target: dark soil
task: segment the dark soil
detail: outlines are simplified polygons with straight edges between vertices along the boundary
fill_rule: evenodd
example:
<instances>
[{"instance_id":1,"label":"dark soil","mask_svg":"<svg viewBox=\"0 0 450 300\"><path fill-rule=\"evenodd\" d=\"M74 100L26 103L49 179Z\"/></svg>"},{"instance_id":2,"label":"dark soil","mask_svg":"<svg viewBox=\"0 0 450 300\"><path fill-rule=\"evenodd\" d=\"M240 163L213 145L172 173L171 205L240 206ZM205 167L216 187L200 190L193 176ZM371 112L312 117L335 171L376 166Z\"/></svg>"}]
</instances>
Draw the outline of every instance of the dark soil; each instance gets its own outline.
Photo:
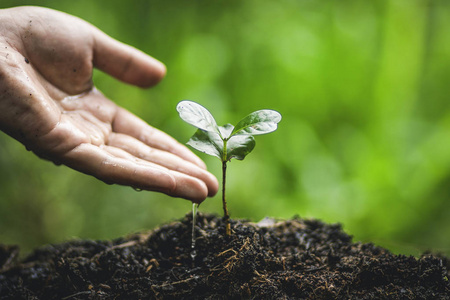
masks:
<instances>
[{"instance_id":1,"label":"dark soil","mask_svg":"<svg viewBox=\"0 0 450 300\"><path fill-rule=\"evenodd\" d=\"M425 255L418 259L391 253L387 250L370 244L352 243L351 237L343 232L340 225L328 225L316 220L305 220L297 218L287 221L266 220L257 224L241 220L232 220L233 233L231 237L225 236L222 219L211 215L200 214L197 221L196 259L191 258L191 219L188 215L181 221L166 225L147 233L134 235L112 241L77 240L36 250L22 261L17 261L18 247L0 247L0 299L227 299L232 298L255 299L450 299L449 262L448 258Z\"/></svg>"}]
</instances>

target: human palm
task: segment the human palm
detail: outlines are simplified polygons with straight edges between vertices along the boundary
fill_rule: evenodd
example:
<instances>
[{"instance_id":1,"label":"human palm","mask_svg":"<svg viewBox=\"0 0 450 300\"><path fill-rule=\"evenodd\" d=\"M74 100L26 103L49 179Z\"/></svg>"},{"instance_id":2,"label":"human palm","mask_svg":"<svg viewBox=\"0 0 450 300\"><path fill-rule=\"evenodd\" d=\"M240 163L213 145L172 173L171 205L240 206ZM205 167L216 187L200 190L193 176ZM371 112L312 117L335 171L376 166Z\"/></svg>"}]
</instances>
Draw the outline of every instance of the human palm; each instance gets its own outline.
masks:
<instances>
[{"instance_id":1,"label":"human palm","mask_svg":"<svg viewBox=\"0 0 450 300\"><path fill-rule=\"evenodd\" d=\"M182 197L198 203L217 192L218 186L216 178L205 170L205 164L185 147L166 134L154 128L108 99L92 85L92 70L96 67L125 82L142 87L149 87L159 82L165 74L165 68L162 63L131 47L114 40L90 24L70 15L44 8L28 7L0 10L0 129L21 142L38 156L94 176L105 182L127 185L142 189L162 192L175 197Z\"/></svg>"}]
</instances>

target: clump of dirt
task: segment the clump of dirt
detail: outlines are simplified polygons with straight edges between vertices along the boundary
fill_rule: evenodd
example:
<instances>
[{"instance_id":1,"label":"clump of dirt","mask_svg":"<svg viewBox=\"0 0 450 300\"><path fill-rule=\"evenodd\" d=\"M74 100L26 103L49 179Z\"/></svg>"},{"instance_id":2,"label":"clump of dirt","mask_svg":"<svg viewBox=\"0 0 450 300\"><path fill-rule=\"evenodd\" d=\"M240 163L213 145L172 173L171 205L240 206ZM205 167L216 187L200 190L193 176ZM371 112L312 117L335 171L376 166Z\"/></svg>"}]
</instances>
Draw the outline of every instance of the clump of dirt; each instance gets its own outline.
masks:
<instances>
[{"instance_id":1,"label":"clump of dirt","mask_svg":"<svg viewBox=\"0 0 450 300\"><path fill-rule=\"evenodd\" d=\"M38 249L22 261L17 261L18 248L14 247L0 247L0 299L226 299L230 298L283 299L450 299L449 262L447 258L425 255L418 259L394 254L385 249L369 244L353 243L351 237L343 232L339 224L329 225L316 220L305 220L298 218L286 221L266 219L256 224L245 220L232 220L233 236L226 236L222 219L212 215L201 214L197 217L195 254L191 248L191 219L189 215L180 221L162 226L152 231L110 241L77 240Z\"/></svg>"}]
</instances>

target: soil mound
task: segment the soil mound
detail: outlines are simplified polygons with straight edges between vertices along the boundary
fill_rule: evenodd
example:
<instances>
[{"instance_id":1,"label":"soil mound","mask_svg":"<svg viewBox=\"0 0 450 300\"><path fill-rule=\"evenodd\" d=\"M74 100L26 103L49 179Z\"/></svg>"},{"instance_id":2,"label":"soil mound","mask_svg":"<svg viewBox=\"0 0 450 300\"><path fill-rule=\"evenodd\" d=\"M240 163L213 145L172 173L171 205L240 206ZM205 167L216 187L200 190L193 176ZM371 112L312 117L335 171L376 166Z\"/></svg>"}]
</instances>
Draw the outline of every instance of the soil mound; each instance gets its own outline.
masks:
<instances>
[{"instance_id":1,"label":"soil mound","mask_svg":"<svg viewBox=\"0 0 450 300\"><path fill-rule=\"evenodd\" d=\"M180 221L165 225L151 231L109 241L75 240L38 249L21 261L16 261L18 248L13 246L0 246L0 299L228 299L233 298L254 299L450 299L449 262L448 258L425 255L418 259L394 254L385 249L369 244L353 243L351 237L342 231L339 224L328 225L316 220L305 220L298 218L286 221L267 219L255 224L244 220L232 220L233 236L225 236L222 219L212 215L199 214L196 224L196 240L195 253L191 248L191 226L192 218L188 215Z\"/></svg>"}]
</instances>

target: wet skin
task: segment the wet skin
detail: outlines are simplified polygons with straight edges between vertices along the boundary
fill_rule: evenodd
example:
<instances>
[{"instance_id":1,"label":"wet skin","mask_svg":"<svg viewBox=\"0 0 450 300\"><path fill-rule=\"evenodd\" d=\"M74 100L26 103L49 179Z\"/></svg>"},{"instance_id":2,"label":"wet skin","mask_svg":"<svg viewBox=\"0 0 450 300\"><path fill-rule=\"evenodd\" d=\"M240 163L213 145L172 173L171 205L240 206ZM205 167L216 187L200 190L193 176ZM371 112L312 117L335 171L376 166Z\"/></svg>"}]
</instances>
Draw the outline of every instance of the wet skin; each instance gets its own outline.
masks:
<instances>
[{"instance_id":1,"label":"wet skin","mask_svg":"<svg viewBox=\"0 0 450 300\"><path fill-rule=\"evenodd\" d=\"M40 157L93 176L107 183L131 186L140 189L161 192L171 196L184 198L198 203L218 192L218 180L207 171L204 163L187 148L165 133L153 127L108 99L94 87L92 80L92 68L98 68L124 82L145 88L155 85L164 77L166 70L162 63L138 50L114 40L89 23L75 17L49 9L34 7L20 7L0 10L0 129L23 144Z\"/></svg>"}]
</instances>

